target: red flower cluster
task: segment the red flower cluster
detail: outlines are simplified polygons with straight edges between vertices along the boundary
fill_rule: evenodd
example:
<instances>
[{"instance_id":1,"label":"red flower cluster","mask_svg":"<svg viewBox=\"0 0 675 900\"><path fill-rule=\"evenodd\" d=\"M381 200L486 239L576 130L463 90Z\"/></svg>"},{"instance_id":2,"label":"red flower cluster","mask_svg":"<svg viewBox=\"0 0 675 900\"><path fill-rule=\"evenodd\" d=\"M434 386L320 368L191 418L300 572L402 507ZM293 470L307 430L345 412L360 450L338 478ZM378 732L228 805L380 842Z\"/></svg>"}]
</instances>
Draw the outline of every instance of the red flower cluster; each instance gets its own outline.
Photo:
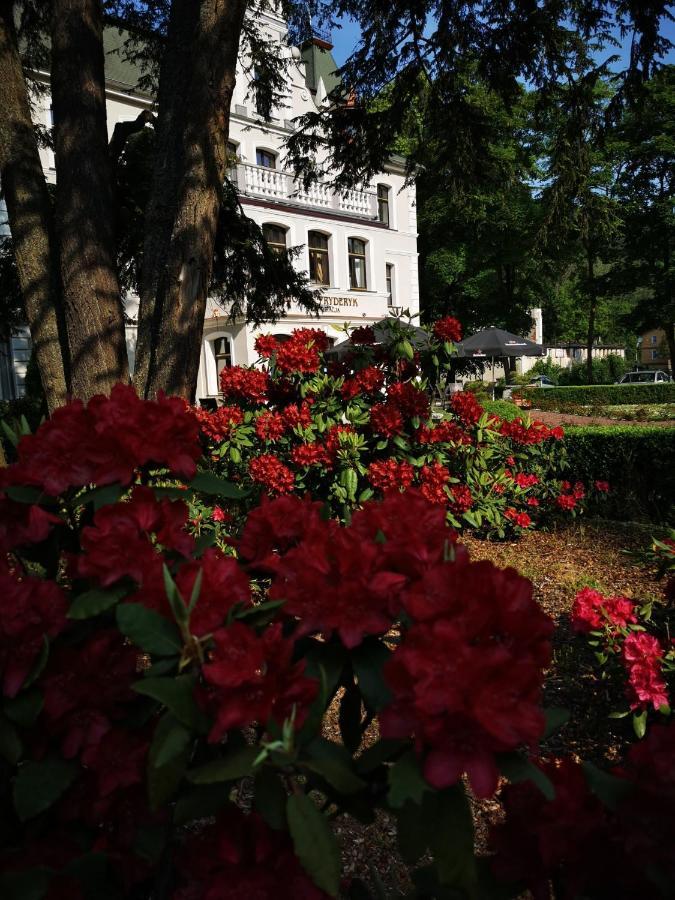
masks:
<instances>
[{"instance_id":1,"label":"red flower cluster","mask_svg":"<svg viewBox=\"0 0 675 900\"><path fill-rule=\"evenodd\" d=\"M202 638L224 624L230 610L236 605L249 606L251 601L251 592L248 578L236 560L232 557L226 556L217 548L208 548L199 559L193 559L181 566L175 578L176 584L185 602L189 602L197 575L201 571L202 579L198 599L190 617L190 633ZM162 597L162 610L168 611L168 604Z\"/></svg>"},{"instance_id":2,"label":"red flower cluster","mask_svg":"<svg viewBox=\"0 0 675 900\"><path fill-rule=\"evenodd\" d=\"M575 508L577 504L575 497L571 494L562 494L555 498L556 505L563 510L571 510Z\"/></svg>"},{"instance_id":3,"label":"red flower cluster","mask_svg":"<svg viewBox=\"0 0 675 900\"><path fill-rule=\"evenodd\" d=\"M499 433L520 445L535 445L549 439L561 440L564 436L564 431L559 425L551 429L543 423L536 421L526 423L520 418L516 418L511 421L502 420L499 425Z\"/></svg>"},{"instance_id":4,"label":"red flower cluster","mask_svg":"<svg viewBox=\"0 0 675 900\"><path fill-rule=\"evenodd\" d=\"M287 493L293 490L295 480L293 472L273 454L264 454L251 460L249 464L249 472L254 482L261 484L271 493L282 494Z\"/></svg>"},{"instance_id":5,"label":"red flower cluster","mask_svg":"<svg viewBox=\"0 0 675 900\"><path fill-rule=\"evenodd\" d=\"M307 467L314 465L328 465L331 458L327 455L325 447L315 442L301 444L293 448L290 455L292 461L295 465Z\"/></svg>"},{"instance_id":6,"label":"red flower cluster","mask_svg":"<svg viewBox=\"0 0 675 900\"><path fill-rule=\"evenodd\" d=\"M445 505L448 501L448 497L445 487L449 481L450 475L448 469L438 462L434 462L423 466L421 470L421 492L426 499L433 503Z\"/></svg>"},{"instance_id":7,"label":"red flower cluster","mask_svg":"<svg viewBox=\"0 0 675 900\"><path fill-rule=\"evenodd\" d=\"M350 334L350 340L352 344L359 345L371 345L375 343L375 335L372 326L361 326L353 329Z\"/></svg>"},{"instance_id":8,"label":"red flower cluster","mask_svg":"<svg viewBox=\"0 0 675 900\"><path fill-rule=\"evenodd\" d=\"M610 490L610 484L606 481L596 480L594 484L596 490L600 493L608 493Z\"/></svg>"},{"instance_id":9,"label":"red flower cluster","mask_svg":"<svg viewBox=\"0 0 675 900\"><path fill-rule=\"evenodd\" d=\"M387 404L391 404L398 408L404 418L418 418L424 420L428 417L430 406L427 394L410 382L397 382L388 387Z\"/></svg>"},{"instance_id":10,"label":"red flower cluster","mask_svg":"<svg viewBox=\"0 0 675 900\"><path fill-rule=\"evenodd\" d=\"M455 415L466 425L473 425L477 423L483 414L484 410L477 400L474 394L469 391L464 391L453 394L451 398L450 404Z\"/></svg>"},{"instance_id":11,"label":"red flower cluster","mask_svg":"<svg viewBox=\"0 0 675 900\"><path fill-rule=\"evenodd\" d=\"M418 432L418 440L420 444L452 443L461 444L470 444L472 440L470 436L457 422L447 419L435 425L429 426L421 426Z\"/></svg>"},{"instance_id":12,"label":"red flower cluster","mask_svg":"<svg viewBox=\"0 0 675 900\"><path fill-rule=\"evenodd\" d=\"M397 461L394 457L388 460L372 462L368 469L368 478L374 488L383 491L394 489L406 489L412 484L414 477L414 470L411 464L405 461Z\"/></svg>"},{"instance_id":13,"label":"red flower cluster","mask_svg":"<svg viewBox=\"0 0 675 900\"><path fill-rule=\"evenodd\" d=\"M314 329L295 329L289 340L277 345L276 352L276 366L282 373L312 373L317 372L321 361L319 354L328 348L328 338L322 330Z\"/></svg>"},{"instance_id":14,"label":"red flower cluster","mask_svg":"<svg viewBox=\"0 0 675 900\"><path fill-rule=\"evenodd\" d=\"M404 424L402 415L398 407L385 403L383 404L375 404L371 407L370 414L370 424L374 433L379 434L385 437L392 437L402 432Z\"/></svg>"},{"instance_id":15,"label":"red flower cluster","mask_svg":"<svg viewBox=\"0 0 675 900\"><path fill-rule=\"evenodd\" d=\"M2 484L35 485L52 495L91 484L104 485L114 483L129 484L138 468L148 465L167 468L174 474L188 478L193 477L201 454L198 419L181 399L161 396L155 401L140 400L132 387L119 384L112 388L110 397L94 396L86 407L79 401L74 401L56 410L49 420L43 423L34 435L23 436L18 447L18 462L3 471L0 480Z\"/></svg>"},{"instance_id":16,"label":"red flower cluster","mask_svg":"<svg viewBox=\"0 0 675 900\"><path fill-rule=\"evenodd\" d=\"M230 804L218 817L214 823L189 836L179 850L177 862L179 884L171 896L173 900L238 900L242 898L288 900L327 900L327 896L313 884L295 856L288 836L285 832L270 829L256 813L246 815Z\"/></svg>"},{"instance_id":17,"label":"red flower cluster","mask_svg":"<svg viewBox=\"0 0 675 900\"><path fill-rule=\"evenodd\" d=\"M242 728L255 723L266 726L270 717L280 724L295 711L295 722L298 727L302 725L308 709L317 692L317 682L304 676L305 660L293 663L294 642L282 636L282 625L278 622L270 626L260 635L243 623L236 621L230 625L213 633L213 647L202 670L207 686L201 699L215 719L208 739L215 744L232 728Z\"/></svg>"},{"instance_id":18,"label":"red flower cluster","mask_svg":"<svg viewBox=\"0 0 675 900\"><path fill-rule=\"evenodd\" d=\"M539 483L539 478L533 474L518 473L512 478L515 484L524 489L531 487Z\"/></svg>"},{"instance_id":19,"label":"red flower cluster","mask_svg":"<svg viewBox=\"0 0 675 900\"><path fill-rule=\"evenodd\" d=\"M279 345L277 340L273 335L267 334L265 335L260 335L255 339L254 348L261 358L271 358L277 350Z\"/></svg>"},{"instance_id":20,"label":"red flower cluster","mask_svg":"<svg viewBox=\"0 0 675 900\"><path fill-rule=\"evenodd\" d=\"M14 548L42 542L50 532L53 524L57 524L62 521L59 517L46 511L39 506L30 504L16 502L0 494L0 554L6 553Z\"/></svg>"},{"instance_id":21,"label":"red flower cluster","mask_svg":"<svg viewBox=\"0 0 675 900\"><path fill-rule=\"evenodd\" d=\"M267 372L257 369L237 366L223 368L220 375L220 387L224 396L236 400L258 404L266 402L270 385L270 377Z\"/></svg>"},{"instance_id":22,"label":"red flower cluster","mask_svg":"<svg viewBox=\"0 0 675 900\"><path fill-rule=\"evenodd\" d=\"M264 441L274 442L284 435L286 428L286 424L283 417L280 413L265 410L256 417L255 424L256 433L259 438Z\"/></svg>"},{"instance_id":23,"label":"red flower cluster","mask_svg":"<svg viewBox=\"0 0 675 900\"><path fill-rule=\"evenodd\" d=\"M67 604L62 590L53 582L26 576L17 569L10 569L0 556L0 675L4 694L9 697L15 697L32 670L45 646L45 639L54 637L65 629Z\"/></svg>"},{"instance_id":24,"label":"red flower cluster","mask_svg":"<svg viewBox=\"0 0 675 900\"><path fill-rule=\"evenodd\" d=\"M461 340L462 332L462 328L460 322L455 318L451 316L447 316L435 322L433 326L433 333L436 338L441 341L453 343Z\"/></svg>"},{"instance_id":25,"label":"red flower cluster","mask_svg":"<svg viewBox=\"0 0 675 900\"><path fill-rule=\"evenodd\" d=\"M248 515L238 547L239 553L254 568L266 568L275 557L275 553L284 553L292 547L296 546L308 530L312 529L321 519L322 503L311 500L309 495L302 499L291 496L281 496L273 500L263 496L260 505L252 510Z\"/></svg>"},{"instance_id":26,"label":"red flower cluster","mask_svg":"<svg viewBox=\"0 0 675 900\"><path fill-rule=\"evenodd\" d=\"M474 500L470 490L467 485L453 484L450 488L452 500L450 505L451 511L457 515L460 515L472 507Z\"/></svg>"},{"instance_id":27,"label":"red flower cluster","mask_svg":"<svg viewBox=\"0 0 675 900\"><path fill-rule=\"evenodd\" d=\"M307 428L312 424L312 412L310 399L306 399L300 406L294 403L288 405L283 409L281 414L284 422L288 428L292 430L298 427Z\"/></svg>"},{"instance_id":28,"label":"red flower cluster","mask_svg":"<svg viewBox=\"0 0 675 900\"><path fill-rule=\"evenodd\" d=\"M635 604L628 598L619 596L607 597L591 587L587 587L578 592L574 600L572 611L572 626L575 631L585 633L595 630L600 630L606 627L617 628L624 628L630 623L636 623Z\"/></svg>"},{"instance_id":29,"label":"red flower cluster","mask_svg":"<svg viewBox=\"0 0 675 900\"><path fill-rule=\"evenodd\" d=\"M631 632L625 639L623 646L623 661L628 673L627 691L632 709L643 709L651 704L656 710L669 703L666 685L662 676L662 667L663 650L656 637L643 632Z\"/></svg>"},{"instance_id":30,"label":"red flower cluster","mask_svg":"<svg viewBox=\"0 0 675 900\"><path fill-rule=\"evenodd\" d=\"M544 730L544 718L540 703L544 667L550 662L552 622L532 598L532 585L512 569L500 570L488 562L469 563L458 559L454 564L440 562L402 592L402 601L413 623L385 667L385 677L394 698L380 715L381 735L387 738L404 738L414 735L417 752L422 755L424 776L433 787L442 788L454 784L465 771L477 796L486 797L495 792L499 778L495 754L538 741Z\"/></svg>"},{"instance_id":31,"label":"red flower cluster","mask_svg":"<svg viewBox=\"0 0 675 900\"><path fill-rule=\"evenodd\" d=\"M242 410L236 406L222 406L211 412L199 406L194 410L202 431L210 440L221 441L229 439L236 427L242 424L244 416Z\"/></svg>"},{"instance_id":32,"label":"red flower cluster","mask_svg":"<svg viewBox=\"0 0 675 900\"><path fill-rule=\"evenodd\" d=\"M511 507L512 508L507 508L504 514L505 518L511 521L520 528L528 528L532 523L531 517L526 512L518 512L515 508Z\"/></svg>"},{"instance_id":33,"label":"red flower cluster","mask_svg":"<svg viewBox=\"0 0 675 900\"><path fill-rule=\"evenodd\" d=\"M346 379L340 392L345 399L350 399L362 393L376 393L381 389L384 383L384 375L381 370L373 366L368 366L358 372L350 379Z\"/></svg>"}]
</instances>

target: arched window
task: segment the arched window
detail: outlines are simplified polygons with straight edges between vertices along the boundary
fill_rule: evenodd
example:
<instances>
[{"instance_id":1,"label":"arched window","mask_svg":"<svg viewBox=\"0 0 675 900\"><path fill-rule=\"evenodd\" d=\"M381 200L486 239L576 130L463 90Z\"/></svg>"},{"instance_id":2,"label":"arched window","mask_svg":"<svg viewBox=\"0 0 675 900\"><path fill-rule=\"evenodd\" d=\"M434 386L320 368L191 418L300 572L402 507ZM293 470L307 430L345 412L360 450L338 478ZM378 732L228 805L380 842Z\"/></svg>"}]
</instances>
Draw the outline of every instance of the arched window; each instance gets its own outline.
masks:
<instances>
[{"instance_id":1,"label":"arched window","mask_svg":"<svg viewBox=\"0 0 675 900\"><path fill-rule=\"evenodd\" d=\"M232 365L232 347L230 338L225 336L213 338L213 350L215 361L217 378L219 379L222 370Z\"/></svg>"},{"instance_id":2,"label":"arched window","mask_svg":"<svg viewBox=\"0 0 675 900\"><path fill-rule=\"evenodd\" d=\"M256 161L258 166L272 169L276 169L276 164L277 158L276 154L268 150L258 148L256 151Z\"/></svg>"},{"instance_id":3,"label":"arched window","mask_svg":"<svg viewBox=\"0 0 675 900\"><path fill-rule=\"evenodd\" d=\"M377 191L378 215L378 220L388 227L390 226L390 187L384 184L377 184Z\"/></svg>"},{"instance_id":4,"label":"arched window","mask_svg":"<svg viewBox=\"0 0 675 900\"><path fill-rule=\"evenodd\" d=\"M330 285L329 249L329 240L328 236L320 232L310 231L308 235L309 261L309 269L310 281L315 284Z\"/></svg>"},{"instance_id":5,"label":"arched window","mask_svg":"<svg viewBox=\"0 0 675 900\"><path fill-rule=\"evenodd\" d=\"M287 248L287 230L280 226L269 223L265 223L262 227L263 235L270 249L277 253L283 253Z\"/></svg>"},{"instance_id":6,"label":"arched window","mask_svg":"<svg viewBox=\"0 0 675 900\"><path fill-rule=\"evenodd\" d=\"M367 290L366 255L366 241L356 238L348 238L348 245L349 278L351 290Z\"/></svg>"}]
</instances>

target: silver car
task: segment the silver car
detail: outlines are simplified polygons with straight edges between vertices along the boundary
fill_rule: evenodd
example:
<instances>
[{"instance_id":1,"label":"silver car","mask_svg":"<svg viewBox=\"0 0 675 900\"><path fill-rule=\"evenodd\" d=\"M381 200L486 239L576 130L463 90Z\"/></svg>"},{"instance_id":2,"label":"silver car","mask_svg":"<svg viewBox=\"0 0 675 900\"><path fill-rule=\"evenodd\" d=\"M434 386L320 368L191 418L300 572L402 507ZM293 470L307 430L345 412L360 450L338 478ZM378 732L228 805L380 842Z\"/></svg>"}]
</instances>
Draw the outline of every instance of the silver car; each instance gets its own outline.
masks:
<instances>
[{"instance_id":1,"label":"silver car","mask_svg":"<svg viewBox=\"0 0 675 900\"><path fill-rule=\"evenodd\" d=\"M615 384L639 384L660 383L671 382L672 378L669 374L661 370L644 370L629 372L622 376Z\"/></svg>"}]
</instances>

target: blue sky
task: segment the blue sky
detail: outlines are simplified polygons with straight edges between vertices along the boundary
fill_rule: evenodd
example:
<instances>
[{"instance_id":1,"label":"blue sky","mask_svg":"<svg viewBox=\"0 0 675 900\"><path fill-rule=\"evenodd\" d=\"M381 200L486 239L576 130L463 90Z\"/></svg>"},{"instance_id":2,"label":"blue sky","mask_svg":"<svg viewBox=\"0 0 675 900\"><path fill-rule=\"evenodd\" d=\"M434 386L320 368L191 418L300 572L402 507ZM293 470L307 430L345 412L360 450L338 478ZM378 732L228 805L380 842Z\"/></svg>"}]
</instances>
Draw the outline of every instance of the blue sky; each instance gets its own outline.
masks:
<instances>
[{"instance_id":1,"label":"blue sky","mask_svg":"<svg viewBox=\"0 0 675 900\"><path fill-rule=\"evenodd\" d=\"M338 65L342 65L356 46L359 38L360 31L357 24L343 17L340 21L340 28L333 29L333 36L334 46L333 55ZM663 25L663 30L666 36L675 44L675 23L668 22ZM675 52L671 51L666 60L671 63L675 63ZM618 51L608 48L607 55Z\"/></svg>"}]
</instances>

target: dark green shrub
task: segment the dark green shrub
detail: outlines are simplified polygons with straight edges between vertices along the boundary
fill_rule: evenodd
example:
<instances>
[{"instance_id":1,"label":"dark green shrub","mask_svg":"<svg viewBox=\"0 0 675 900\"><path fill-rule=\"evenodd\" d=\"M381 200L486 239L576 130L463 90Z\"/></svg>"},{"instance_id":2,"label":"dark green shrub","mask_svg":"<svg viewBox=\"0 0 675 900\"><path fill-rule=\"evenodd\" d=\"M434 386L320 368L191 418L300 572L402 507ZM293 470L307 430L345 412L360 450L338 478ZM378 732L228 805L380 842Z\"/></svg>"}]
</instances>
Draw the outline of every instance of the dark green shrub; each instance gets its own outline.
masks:
<instances>
[{"instance_id":1,"label":"dark green shrub","mask_svg":"<svg viewBox=\"0 0 675 900\"><path fill-rule=\"evenodd\" d=\"M645 519L664 522L673 521L675 516L675 428L649 426L590 426L565 428L565 444L568 452L570 480L579 479L588 484L597 481L608 481L612 489L602 514L620 519Z\"/></svg>"},{"instance_id":2,"label":"dark green shrub","mask_svg":"<svg viewBox=\"0 0 675 900\"><path fill-rule=\"evenodd\" d=\"M625 358L616 354L611 354L605 357L592 359L593 384L597 385L606 384L613 384L617 379L630 370L631 365ZM574 364L568 368L561 369L559 377L556 379L561 386L582 385L588 384L587 369L585 361Z\"/></svg>"},{"instance_id":3,"label":"dark green shrub","mask_svg":"<svg viewBox=\"0 0 675 900\"><path fill-rule=\"evenodd\" d=\"M561 402L583 406L616 405L647 403L651 404L675 402L675 382L665 383L621 385L585 385L538 389L528 392L527 395L539 409L557 409Z\"/></svg>"}]
</instances>

